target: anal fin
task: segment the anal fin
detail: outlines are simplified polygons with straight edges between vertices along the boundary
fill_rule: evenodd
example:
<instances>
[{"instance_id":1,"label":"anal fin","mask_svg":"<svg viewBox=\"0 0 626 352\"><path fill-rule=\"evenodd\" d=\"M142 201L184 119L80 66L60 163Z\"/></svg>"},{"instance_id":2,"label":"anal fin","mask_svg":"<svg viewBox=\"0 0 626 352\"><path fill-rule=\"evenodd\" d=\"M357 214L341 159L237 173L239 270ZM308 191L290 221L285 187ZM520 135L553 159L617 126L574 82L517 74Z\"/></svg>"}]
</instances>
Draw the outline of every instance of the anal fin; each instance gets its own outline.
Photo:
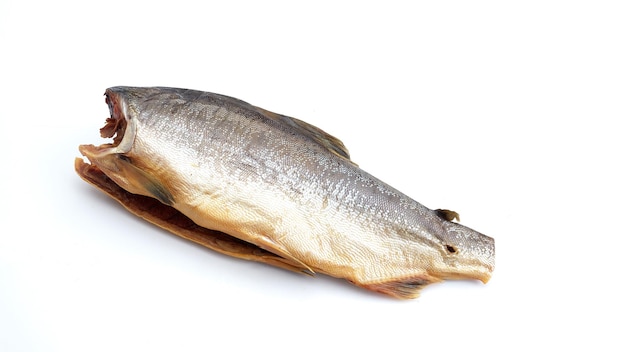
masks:
<instances>
[{"instance_id":1,"label":"anal fin","mask_svg":"<svg viewBox=\"0 0 626 352\"><path fill-rule=\"evenodd\" d=\"M382 293L400 299L410 299L417 298L424 287L430 284L439 282L442 280L427 274L398 280L375 283L359 284L361 283L354 282L356 285L372 291Z\"/></svg>"}]
</instances>

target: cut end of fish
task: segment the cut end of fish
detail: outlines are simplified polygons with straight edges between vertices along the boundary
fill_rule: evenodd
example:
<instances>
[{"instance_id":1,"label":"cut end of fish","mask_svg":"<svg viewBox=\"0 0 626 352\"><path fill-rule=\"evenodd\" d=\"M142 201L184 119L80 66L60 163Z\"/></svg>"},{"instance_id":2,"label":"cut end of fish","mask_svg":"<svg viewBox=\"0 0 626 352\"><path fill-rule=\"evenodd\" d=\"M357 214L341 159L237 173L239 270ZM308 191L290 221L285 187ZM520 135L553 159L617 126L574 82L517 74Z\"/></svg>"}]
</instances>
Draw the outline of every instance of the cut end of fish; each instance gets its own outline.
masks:
<instances>
[{"instance_id":1,"label":"cut end of fish","mask_svg":"<svg viewBox=\"0 0 626 352\"><path fill-rule=\"evenodd\" d=\"M79 145L79 152L88 159L91 164L115 182L131 193L152 196L167 204L171 204L173 200L172 196L159 182L136 166L126 154L132 149L136 134L136 122L123 93L108 88L105 93L106 102L109 107L110 117L106 119L105 125L100 130L101 137L113 139L111 143L106 143L99 145Z\"/></svg>"},{"instance_id":2,"label":"cut end of fish","mask_svg":"<svg viewBox=\"0 0 626 352\"><path fill-rule=\"evenodd\" d=\"M125 153L130 150L134 141L135 133L135 123L129 123L130 118L126 102L116 93L108 89L105 93L107 106L109 106L110 116L106 119L105 124L100 130L100 134L102 138L112 138L112 142L99 145L80 145L79 150L83 156L87 157L91 163L97 163L108 155Z\"/></svg>"},{"instance_id":3,"label":"cut end of fish","mask_svg":"<svg viewBox=\"0 0 626 352\"><path fill-rule=\"evenodd\" d=\"M470 279L479 280L486 284L490 279L495 268L495 243L494 239L465 226L448 220L443 223L444 231L439 235L444 245L441 261L435 261L429 271L430 274L441 279Z\"/></svg>"},{"instance_id":4,"label":"cut end of fish","mask_svg":"<svg viewBox=\"0 0 626 352\"><path fill-rule=\"evenodd\" d=\"M101 138L113 138L114 140L113 145L116 146L120 144L124 136L127 123L128 108L126 102L120 98L118 94L108 89L105 93L105 100L109 108L110 113L110 117L106 119L105 126L100 129Z\"/></svg>"},{"instance_id":5,"label":"cut end of fish","mask_svg":"<svg viewBox=\"0 0 626 352\"><path fill-rule=\"evenodd\" d=\"M492 271L489 271L491 272L481 274L476 277L476 279L480 281L484 284L487 284L490 280L492 276Z\"/></svg>"},{"instance_id":6,"label":"cut end of fish","mask_svg":"<svg viewBox=\"0 0 626 352\"><path fill-rule=\"evenodd\" d=\"M107 106L109 106L110 116L106 119L105 124L100 130L100 134L102 138L112 138L112 142L99 145L100 146L88 145L83 145L79 146L81 153L89 159L92 163L96 160L110 154L121 154L126 153L131 150L136 134L136 121L132 118L130 110L126 101L121 94L110 89L105 92Z\"/></svg>"},{"instance_id":7,"label":"cut end of fish","mask_svg":"<svg viewBox=\"0 0 626 352\"><path fill-rule=\"evenodd\" d=\"M354 283L359 286L369 290L388 295L400 299L414 299L420 296L422 289L431 284L438 283L451 279L468 280L478 280L486 284L491 279L491 271L487 270L477 270L472 272L454 273L455 274L448 273L426 274L418 276L397 280L375 283L364 284Z\"/></svg>"},{"instance_id":8,"label":"cut end of fish","mask_svg":"<svg viewBox=\"0 0 626 352\"><path fill-rule=\"evenodd\" d=\"M480 281L485 284L491 279L492 274L492 270L488 269L486 270L478 270L468 271L461 274L451 273L445 273L441 275L441 278L447 280L476 280Z\"/></svg>"}]
</instances>

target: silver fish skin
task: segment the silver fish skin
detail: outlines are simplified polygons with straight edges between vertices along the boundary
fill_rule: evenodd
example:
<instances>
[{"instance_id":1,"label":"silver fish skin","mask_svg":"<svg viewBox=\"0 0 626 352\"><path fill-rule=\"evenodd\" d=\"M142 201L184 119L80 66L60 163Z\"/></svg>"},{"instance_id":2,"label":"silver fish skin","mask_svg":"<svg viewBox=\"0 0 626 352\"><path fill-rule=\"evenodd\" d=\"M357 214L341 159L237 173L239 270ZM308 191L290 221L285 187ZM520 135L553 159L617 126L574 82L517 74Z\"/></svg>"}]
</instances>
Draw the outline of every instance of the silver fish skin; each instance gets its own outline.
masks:
<instances>
[{"instance_id":1,"label":"silver fish skin","mask_svg":"<svg viewBox=\"0 0 626 352\"><path fill-rule=\"evenodd\" d=\"M113 143L99 146L83 145L80 149L93 165L128 192L155 198L179 211L202 227L223 232L277 255L293 266L309 273L319 272L345 279L359 286L401 298L414 298L425 285L447 279L477 279L487 283L495 267L495 247L493 239L451 220L455 212L429 209L361 169L350 160L347 150L339 140L303 121L267 111L231 97L193 90L161 87L111 87L105 92L111 115L101 132L104 137L113 137Z\"/></svg>"}]
</instances>

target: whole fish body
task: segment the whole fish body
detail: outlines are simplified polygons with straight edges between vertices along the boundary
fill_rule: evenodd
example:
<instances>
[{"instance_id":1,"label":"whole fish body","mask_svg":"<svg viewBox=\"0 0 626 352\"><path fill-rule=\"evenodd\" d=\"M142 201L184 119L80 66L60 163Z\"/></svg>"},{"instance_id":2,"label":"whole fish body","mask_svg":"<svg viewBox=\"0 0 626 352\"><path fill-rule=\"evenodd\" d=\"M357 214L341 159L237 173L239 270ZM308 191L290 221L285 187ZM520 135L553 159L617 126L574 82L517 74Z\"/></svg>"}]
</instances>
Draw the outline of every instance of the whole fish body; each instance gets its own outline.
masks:
<instances>
[{"instance_id":1,"label":"whole fish body","mask_svg":"<svg viewBox=\"0 0 626 352\"><path fill-rule=\"evenodd\" d=\"M318 272L345 279L359 286L401 298L415 298L423 286L446 279L477 279L487 283L494 268L495 247L493 239L453 221L456 212L429 209L364 171L351 161L346 148L340 141L321 130L300 120L273 113L227 96L186 89L157 87L152 88L112 87L105 93L111 116L101 131L102 137L114 139L111 144L79 146L81 152L89 161L89 165L77 157L76 169L83 178L114 197L134 213L179 235L227 254L308 273Z\"/></svg>"}]
</instances>

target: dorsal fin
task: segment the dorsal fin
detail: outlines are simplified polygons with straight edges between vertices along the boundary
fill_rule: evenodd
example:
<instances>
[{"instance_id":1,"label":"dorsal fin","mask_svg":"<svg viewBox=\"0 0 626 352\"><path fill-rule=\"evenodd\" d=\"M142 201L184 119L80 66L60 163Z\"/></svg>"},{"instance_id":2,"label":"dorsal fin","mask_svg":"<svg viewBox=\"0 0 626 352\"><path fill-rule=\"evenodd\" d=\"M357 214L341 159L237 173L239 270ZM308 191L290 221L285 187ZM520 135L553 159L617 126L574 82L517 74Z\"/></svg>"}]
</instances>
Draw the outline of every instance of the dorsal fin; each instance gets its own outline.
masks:
<instances>
[{"instance_id":1,"label":"dorsal fin","mask_svg":"<svg viewBox=\"0 0 626 352\"><path fill-rule=\"evenodd\" d=\"M349 153L342 141L319 128L301 120L269 111L258 107L253 107L259 112L271 119L288 125L295 129L302 134L307 136L324 148L330 152L347 160L356 165L355 163L351 161Z\"/></svg>"},{"instance_id":2,"label":"dorsal fin","mask_svg":"<svg viewBox=\"0 0 626 352\"><path fill-rule=\"evenodd\" d=\"M270 119L289 126L299 132L299 133L308 137L322 147L333 154L343 158L356 166L357 164L350 160L350 156L348 151L342 141L319 128L296 118L272 112L248 103L242 100L225 95L213 93L206 93L212 97L240 107L244 109L251 109Z\"/></svg>"}]
</instances>

